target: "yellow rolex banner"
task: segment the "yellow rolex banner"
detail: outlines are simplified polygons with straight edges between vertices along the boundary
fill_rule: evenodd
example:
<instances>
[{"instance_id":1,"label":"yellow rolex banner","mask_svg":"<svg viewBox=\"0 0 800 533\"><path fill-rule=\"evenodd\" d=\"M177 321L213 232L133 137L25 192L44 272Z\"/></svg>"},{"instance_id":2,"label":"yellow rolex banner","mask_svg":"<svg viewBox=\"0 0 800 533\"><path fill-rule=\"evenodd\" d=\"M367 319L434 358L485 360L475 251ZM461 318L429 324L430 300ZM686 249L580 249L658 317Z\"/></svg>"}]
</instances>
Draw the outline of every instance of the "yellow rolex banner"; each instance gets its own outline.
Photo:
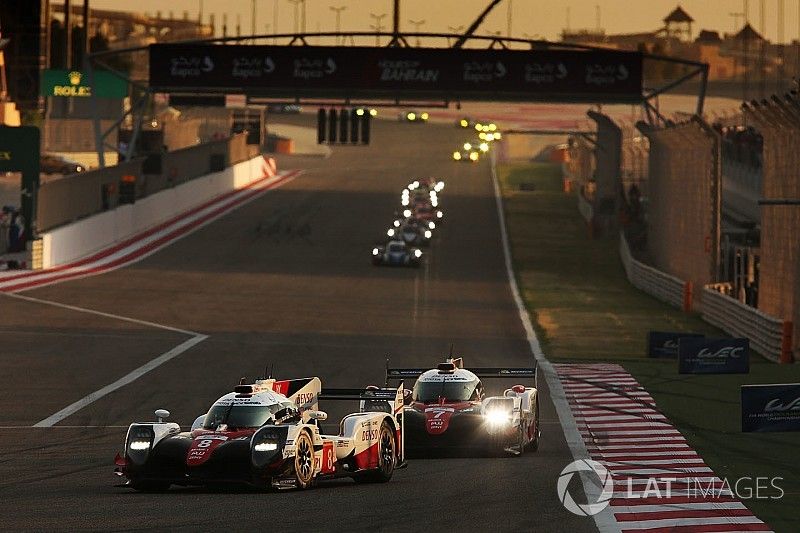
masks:
<instances>
[{"instance_id":1,"label":"yellow rolex banner","mask_svg":"<svg viewBox=\"0 0 800 533\"><path fill-rule=\"evenodd\" d=\"M127 82L115 75L105 71L95 71L93 88L89 82L89 76L84 72L76 70L56 69L45 69L42 74L40 86L40 95L56 97L89 97L93 95L100 98L125 98L128 93Z\"/></svg>"}]
</instances>

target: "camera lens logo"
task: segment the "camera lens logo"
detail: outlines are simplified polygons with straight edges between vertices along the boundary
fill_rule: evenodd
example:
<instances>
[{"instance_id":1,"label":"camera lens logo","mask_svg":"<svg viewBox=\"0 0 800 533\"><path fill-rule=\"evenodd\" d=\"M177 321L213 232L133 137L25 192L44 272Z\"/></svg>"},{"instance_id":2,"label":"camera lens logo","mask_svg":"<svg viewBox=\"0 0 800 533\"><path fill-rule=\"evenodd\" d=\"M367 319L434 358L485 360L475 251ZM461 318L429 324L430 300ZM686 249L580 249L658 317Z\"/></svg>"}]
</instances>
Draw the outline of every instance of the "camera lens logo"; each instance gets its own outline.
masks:
<instances>
[{"instance_id":1,"label":"camera lens logo","mask_svg":"<svg viewBox=\"0 0 800 533\"><path fill-rule=\"evenodd\" d=\"M560 500L566 509L578 516L592 516L604 510L608 505L613 493L613 480L610 474L603 465L590 459L573 461L565 467L560 474L557 484L557 490ZM568 490L569 483L574 475L579 472L587 472L597 477L602 488L597 502L593 503L580 504L575 501Z\"/></svg>"}]
</instances>

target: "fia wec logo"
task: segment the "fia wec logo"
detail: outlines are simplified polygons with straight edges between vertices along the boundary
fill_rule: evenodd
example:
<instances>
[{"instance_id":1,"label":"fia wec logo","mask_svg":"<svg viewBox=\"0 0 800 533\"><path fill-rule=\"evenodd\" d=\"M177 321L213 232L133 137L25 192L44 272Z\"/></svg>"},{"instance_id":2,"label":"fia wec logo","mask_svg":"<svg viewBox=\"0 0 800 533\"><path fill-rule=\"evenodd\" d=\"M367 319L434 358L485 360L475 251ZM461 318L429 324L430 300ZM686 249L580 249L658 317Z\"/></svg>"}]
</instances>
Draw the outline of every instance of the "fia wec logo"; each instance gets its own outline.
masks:
<instances>
[{"instance_id":1,"label":"fia wec logo","mask_svg":"<svg viewBox=\"0 0 800 533\"><path fill-rule=\"evenodd\" d=\"M766 405L764 409L765 412L779 412L796 411L800 411L800 397L799 397L787 403L782 403L782 400L777 398L769 401Z\"/></svg>"},{"instance_id":2,"label":"fia wec logo","mask_svg":"<svg viewBox=\"0 0 800 533\"><path fill-rule=\"evenodd\" d=\"M731 346L721 348L715 352L713 352L707 348L702 349L697 353L697 357L706 359L725 358L740 358L744 351L744 348L740 346L736 347Z\"/></svg>"}]
</instances>

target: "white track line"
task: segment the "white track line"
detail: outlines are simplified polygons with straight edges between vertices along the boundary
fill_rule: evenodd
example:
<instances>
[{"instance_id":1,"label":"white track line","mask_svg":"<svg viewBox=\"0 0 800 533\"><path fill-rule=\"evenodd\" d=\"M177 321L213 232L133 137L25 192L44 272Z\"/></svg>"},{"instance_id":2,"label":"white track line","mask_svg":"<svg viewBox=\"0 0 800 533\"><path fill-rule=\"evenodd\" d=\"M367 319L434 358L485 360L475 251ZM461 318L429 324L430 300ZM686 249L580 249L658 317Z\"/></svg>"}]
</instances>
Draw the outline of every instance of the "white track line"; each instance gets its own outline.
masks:
<instances>
[{"instance_id":1,"label":"white track line","mask_svg":"<svg viewBox=\"0 0 800 533\"><path fill-rule=\"evenodd\" d=\"M503 200L497 176L495 153L491 152L491 172L504 256L505 266L510 288L516 306L531 350L545 377L566 441L575 460L589 458L590 456L574 419L559 378L553 366L544 354L519 291L513 269L510 247L505 218ZM601 533L621 532L610 506L593 516L596 525ZM600 488L585 482L581 476L584 489L589 501L599 501Z\"/></svg>"}]
</instances>

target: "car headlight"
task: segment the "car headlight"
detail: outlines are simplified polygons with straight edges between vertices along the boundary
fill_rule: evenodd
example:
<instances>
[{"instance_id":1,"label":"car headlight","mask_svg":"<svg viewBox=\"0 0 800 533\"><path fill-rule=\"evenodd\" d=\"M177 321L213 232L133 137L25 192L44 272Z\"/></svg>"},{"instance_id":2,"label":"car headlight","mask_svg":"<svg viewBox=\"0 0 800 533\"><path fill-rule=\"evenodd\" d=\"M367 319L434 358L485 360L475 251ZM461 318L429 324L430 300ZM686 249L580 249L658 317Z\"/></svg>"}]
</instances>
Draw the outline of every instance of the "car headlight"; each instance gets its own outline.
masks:
<instances>
[{"instance_id":1,"label":"car headlight","mask_svg":"<svg viewBox=\"0 0 800 533\"><path fill-rule=\"evenodd\" d=\"M459 160L461 159L461 155L460 153L456 151L457 152L453 152L453 159L455 160Z\"/></svg>"},{"instance_id":2,"label":"car headlight","mask_svg":"<svg viewBox=\"0 0 800 533\"><path fill-rule=\"evenodd\" d=\"M432 234L430 230L426 230L424 234L426 238L431 238Z\"/></svg>"},{"instance_id":3,"label":"car headlight","mask_svg":"<svg viewBox=\"0 0 800 533\"><path fill-rule=\"evenodd\" d=\"M400 222L396 220L395 220L393 224L395 228L400 226Z\"/></svg>"},{"instance_id":4,"label":"car headlight","mask_svg":"<svg viewBox=\"0 0 800 533\"><path fill-rule=\"evenodd\" d=\"M463 146L464 150L470 150L471 148L471 144L467 142L466 144L465 142Z\"/></svg>"},{"instance_id":5,"label":"car headlight","mask_svg":"<svg viewBox=\"0 0 800 533\"><path fill-rule=\"evenodd\" d=\"M477 131L481 131L482 127L482 124L478 123L475 124L475 128Z\"/></svg>"},{"instance_id":6,"label":"car headlight","mask_svg":"<svg viewBox=\"0 0 800 533\"><path fill-rule=\"evenodd\" d=\"M279 444L275 441L264 441L258 443L254 445L253 450L256 452L268 452L277 450Z\"/></svg>"},{"instance_id":7,"label":"car headlight","mask_svg":"<svg viewBox=\"0 0 800 533\"><path fill-rule=\"evenodd\" d=\"M149 440L134 440L129 442L129 449L137 451L148 450L151 444Z\"/></svg>"},{"instance_id":8,"label":"car headlight","mask_svg":"<svg viewBox=\"0 0 800 533\"><path fill-rule=\"evenodd\" d=\"M372 255L376 256L379 255L379 249L377 248L373 248L372 253Z\"/></svg>"},{"instance_id":9,"label":"car headlight","mask_svg":"<svg viewBox=\"0 0 800 533\"><path fill-rule=\"evenodd\" d=\"M371 108L369 111L369 112L372 117L377 116L378 112L377 113L377 109Z\"/></svg>"},{"instance_id":10,"label":"car headlight","mask_svg":"<svg viewBox=\"0 0 800 533\"><path fill-rule=\"evenodd\" d=\"M429 224L429 228L431 229L435 229L436 226L434 222L432 221L430 221Z\"/></svg>"},{"instance_id":11,"label":"car headlight","mask_svg":"<svg viewBox=\"0 0 800 533\"><path fill-rule=\"evenodd\" d=\"M497 427L509 425L511 421L511 414L508 410L499 408L495 408L487 411L484 415L486 422L491 426Z\"/></svg>"},{"instance_id":12,"label":"car headlight","mask_svg":"<svg viewBox=\"0 0 800 533\"><path fill-rule=\"evenodd\" d=\"M489 150L489 146L488 144L484 142L485 143L481 143L480 147L479 147L481 151L486 152Z\"/></svg>"},{"instance_id":13,"label":"car headlight","mask_svg":"<svg viewBox=\"0 0 800 533\"><path fill-rule=\"evenodd\" d=\"M487 134L486 135L486 140L490 142L495 140L493 139L495 138L493 133L489 133Z\"/></svg>"},{"instance_id":14,"label":"car headlight","mask_svg":"<svg viewBox=\"0 0 800 533\"><path fill-rule=\"evenodd\" d=\"M477 161L478 157L478 153L476 152L471 152L470 155L470 160L475 161Z\"/></svg>"},{"instance_id":15,"label":"car headlight","mask_svg":"<svg viewBox=\"0 0 800 533\"><path fill-rule=\"evenodd\" d=\"M495 140L500 140L502 137L500 132L498 131L494 133L494 136Z\"/></svg>"},{"instance_id":16,"label":"car headlight","mask_svg":"<svg viewBox=\"0 0 800 533\"><path fill-rule=\"evenodd\" d=\"M360 108L356 110L356 114L359 116L363 116L364 114L364 109Z\"/></svg>"},{"instance_id":17,"label":"car headlight","mask_svg":"<svg viewBox=\"0 0 800 533\"><path fill-rule=\"evenodd\" d=\"M418 188L420 184L419 185L419 181L415 180L412 184L414 189Z\"/></svg>"},{"instance_id":18,"label":"car headlight","mask_svg":"<svg viewBox=\"0 0 800 533\"><path fill-rule=\"evenodd\" d=\"M437 218L442 218L443 216L443 212L438 210L436 214Z\"/></svg>"},{"instance_id":19,"label":"car headlight","mask_svg":"<svg viewBox=\"0 0 800 533\"><path fill-rule=\"evenodd\" d=\"M134 426L129 432L126 450L128 456L133 463L141 465L145 463L148 457L155 435L151 426Z\"/></svg>"},{"instance_id":20,"label":"car headlight","mask_svg":"<svg viewBox=\"0 0 800 533\"><path fill-rule=\"evenodd\" d=\"M416 118L416 117L415 113L409 112L407 115L407 119L410 121L414 121Z\"/></svg>"},{"instance_id":21,"label":"car headlight","mask_svg":"<svg viewBox=\"0 0 800 533\"><path fill-rule=\"evenodd\" d=\"M431 201L431 205L434 207L437 207L438 205L438 200L434 199Z\"/></svg>"},{"instance_id":22,"label":"car headlight","mask_svg":"<svg viewBox=\"0 0 800 533\"><path fill-rule=\"evenodd\" d=\"M429 116L430 115L426 112L423 112L421 115L421 119L424 120L428 120Z\"/></svg>"},{"instance_id":23,"label":"car headlight","mask_svg":"<svg viewBox=\"0 0 800 533\"><path fill-rule=\"evenodd\" d=\"M483 132L479 133L479 139L481 140L485 140L487 136L487 134Z\"/></svg>"},{"instance_id":24,"label":"car headlight","mask_svg":"<svg viewBox=\"0 0 800 533\"><path fill-rule=\"evenodd\" d=\"M394 236L395 232L395 230L394 229L390 229L387 231L387 235L390 236Z\"/></svg>"},{"instance_id":25,"label":"car headlight","mask_svg":"<svg viewBox=\"0 0 800 533\"><path fill-rule=\"evenodd\" d=\"M409 204L409 199L406 197L404 197L401 202L403 206L408 206Z\"/></svg>"},{"instance_id":26,"label":"car headlight","mask_svg":"<svg viewBox=\"0 0 800 533\"><path fill-rule=\"evenodd\" d=\"M443 181L440 181L436 183L435 188L436 191L439 192L444 189L445 185Z\"/></svg>"},{"instance_id":27,"label":"car headlight","mask_svg":"<svg viewBox=\"0 0 800 533\"><path fill-rule=\"evenodd\" d=\"M414 254L416 258L420 258L422 254L422 252L418 249L414 251Z\"/></svg>"},{"instance_id":28,"label":"car headlight","mask_svg":"<svg viewBox=\"0 0 800 533\"><path fill-rule=\"evenodd\" d=\"M487 125L483 126L482 130L483 132L487 132L489 131L489 127L490 126Z\"/></svg>"},{"instance_id":29,"label":"car headlight","mask_svg":"<svg viewBox=\"0 0 800 533\"><path fill-rule=\"evenodd\" d=\"M403 216L407 218L411 216L412 215L412 211L408 209L407 209L403 211Z\"/></svg>"},{"instance_id":30,"label":"car headlight","mask_svg":"<svg viewBox=\"0 0 800 533\"><path fill-rule=\"evenodd\" d=\"M489 130L491 131L495 131L497 128L496 124L492 123L490 123L489 126Z\"/></svg>"},{"instance_id":31,"label":"car headlight","mask_svg":"<svg viewBox=\"0 0 800 533\"><path fill-rule=\"evenodd\" d=\"M461 119L460 122L461 127L465 128L468 127L468 121L465 119Z\"/></svg>"}]
</instances>

